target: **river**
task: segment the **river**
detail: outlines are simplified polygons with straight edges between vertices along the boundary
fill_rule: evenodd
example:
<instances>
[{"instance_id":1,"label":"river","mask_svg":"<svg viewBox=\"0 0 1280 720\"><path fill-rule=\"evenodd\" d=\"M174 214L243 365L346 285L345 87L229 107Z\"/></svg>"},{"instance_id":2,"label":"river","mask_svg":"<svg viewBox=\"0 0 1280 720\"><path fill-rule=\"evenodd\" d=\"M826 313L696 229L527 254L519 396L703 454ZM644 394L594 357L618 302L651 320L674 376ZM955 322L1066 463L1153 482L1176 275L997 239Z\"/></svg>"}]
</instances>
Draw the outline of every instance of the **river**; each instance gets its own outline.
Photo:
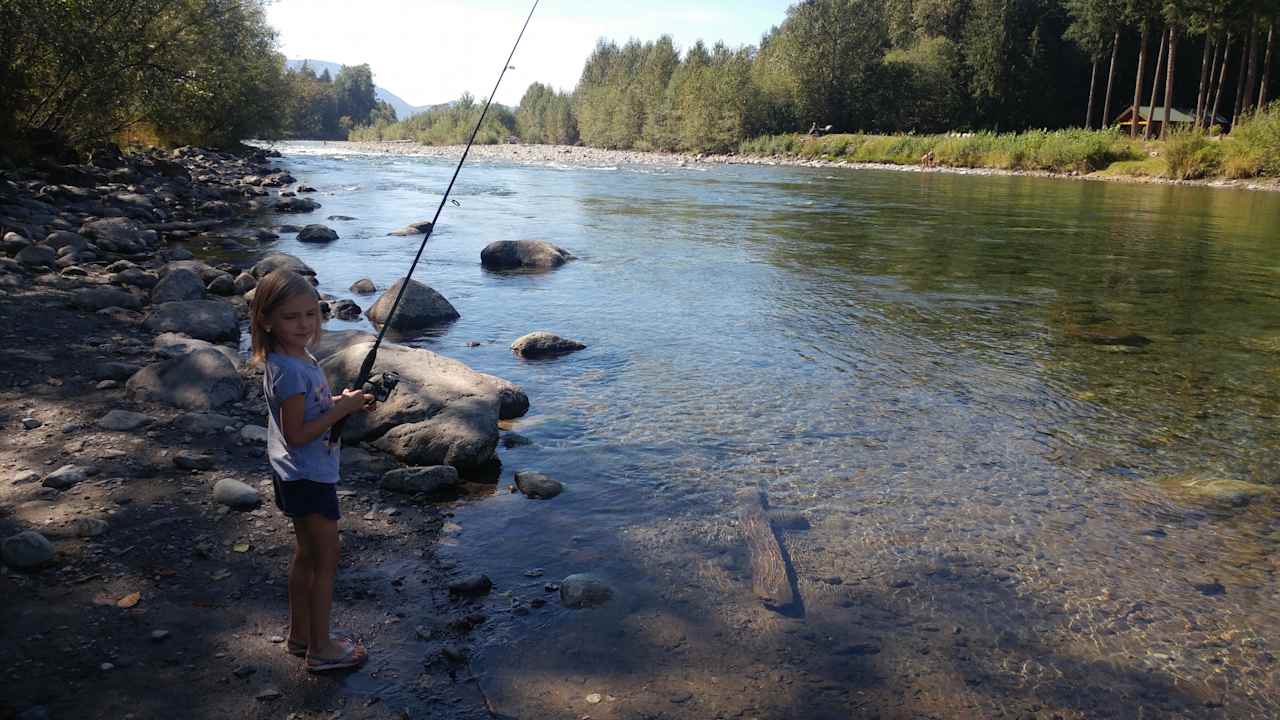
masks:
<instances>
[{"instance_id":1,"label":"river","mask_svg":"<svg viewBox=\"0 0 1280 720\"><path fill-rule=\"evenodd\" d=\"M1280 481L1280 195L1233 190L879 171L718 166L573 166L486 161L465 167L416 275L457 307L462 319L412 342L522 385L532 410L509 426L533 444L500 451L504 475L455 504L440 553L458 566L490 575L496 586L471 661L478 682L494 711L519 718L1126 717L1271 717L1280 712L1280 676L1271 645L1280 635L1275 484ZM403 274L420 238L387 237L389 230L430 217L453 168L447 160L358 153L341 144L285 143L281 165L311 186L324 207L304 220L329 224L342 238L326 246L300 244L287 234L272 248L297 255L318 270L322 291L369 304L346 289L363 276L384 287ZM758 486L789 520L778 529L801 601L786 614L763 608L751 593L750 563L737 525L736 492ZM500 275L480 268L479 253L489 241L547 239L579 257L553 273ZM615 600L600 610L564 610L543 585L575 572L592 572L615 587ZM520 361L507 345L536 329L586 342L588 349L550 361ZM528 469L560 479L568 490L549 502L507 492L513 471ZM329 329L369 328L333 320Z\"/></svg>"}]
</instances>

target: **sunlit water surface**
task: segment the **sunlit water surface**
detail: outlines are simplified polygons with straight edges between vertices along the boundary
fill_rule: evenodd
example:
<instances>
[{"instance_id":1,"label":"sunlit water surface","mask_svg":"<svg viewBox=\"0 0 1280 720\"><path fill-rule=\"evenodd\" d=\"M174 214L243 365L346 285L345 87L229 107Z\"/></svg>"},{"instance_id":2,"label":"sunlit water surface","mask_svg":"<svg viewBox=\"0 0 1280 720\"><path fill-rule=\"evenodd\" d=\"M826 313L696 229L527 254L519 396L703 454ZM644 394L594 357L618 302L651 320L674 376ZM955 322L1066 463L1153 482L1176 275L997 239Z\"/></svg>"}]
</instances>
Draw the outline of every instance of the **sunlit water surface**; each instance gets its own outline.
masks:
<instances>
[{"instance_id":1,"label":"sunlit water surface","mask_svg":"<svg viewBox=\"0 0 1280 720\"><path fill-rule=\"evenodd\" d=\"M493 495L458 505L442 551L462 567L491 575L500 591L472 663L494 708L518 717L629 717L627 708L658 707L679 716L846 717L859 702L945 716L985 715L1015 697L1086 716L1200 715L1266 716L1280 709L1280 683L1270 646L1280 634L1275 552L1280 530L1271 489L1280 468L1280 196L1269 193L1003 177L748 167L571 168L489 163L466 166L416 277L448 297L463 317L416 343L522 385L533 408L511 427L534 444L500 451L504 473ZM369 304L346 289L363 276L384 287L403 274L420 238L386 236L394 228L430 217L453 166L447 161L350 153L343 145L285 144L282 165L315 188L323 208L302 220L333 226L342 238L329 246L302 245L286 234L273 248L296 254L317 269L323 291ZM750 593L750 565L736 528L735 492L764 488L772 506L802 512L810 529L781 531L803 605L787 616L761 608ZM546 274L499 274L480 268L479 253L489 241L548 239L579 259ZM542 584L584 570L608 579L619 596L603 611L564 611ZM533 329L585 341L587 350L549 361L521 361L507 345ZM538 470L566 483L565 494L541 503L507 491L512 472ZM1197 498L1186 486L1220 478L1262 485L1248 505ZM601 705L583 704L592 691L606 694ZM531 598L551 600L525 616Z\"/></svg>"}]
</instances>

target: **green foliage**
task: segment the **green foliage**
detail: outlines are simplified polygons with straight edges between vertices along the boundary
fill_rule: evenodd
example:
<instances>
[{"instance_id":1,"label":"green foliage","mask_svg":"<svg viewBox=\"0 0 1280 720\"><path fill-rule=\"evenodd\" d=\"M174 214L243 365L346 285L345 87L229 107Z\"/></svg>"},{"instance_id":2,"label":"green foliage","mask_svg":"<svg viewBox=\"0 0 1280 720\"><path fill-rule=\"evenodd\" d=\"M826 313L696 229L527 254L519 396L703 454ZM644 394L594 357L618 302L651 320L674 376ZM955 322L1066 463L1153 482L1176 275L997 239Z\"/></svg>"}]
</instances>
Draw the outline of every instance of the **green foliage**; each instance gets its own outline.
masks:
<instances>
[{"instance_id":1,"label":"green foliage","mask_svg":"<svg viewBox=\"0 0 1280 720\"><path fill-rule=\"evenodd\" d=\"M354 141L399 141L408 140L427 145L457 145L466 143L483 109L483 105L468 93L455 102L435 107L394 124L386 123L354 128L348 138ZM516 117L510 110L495 103L489 110L475 140L476 144L496 144L505 142L516 133Z\"/></svg>"},{"instance_id":2,"label":"green foliage","mask_svg":"<svg viewBox=\"0 0 1280 720\"><path fill-rule=\"evenodd\" d=\"M572 96L554 91L551 87L538 83L533 83L525 93L515 113L515 118L517 133L521 140L528 143L565 144L576 144L578 140L577 123L572 111Z\"/></svg>"},{"instance_id":3,"label":"green foliage","mask_svg":"<svg viewBox=\"0 0 1280 720\"><path fill-rule=\"evenodd\" d=\"M335 78L330 79L327 69L318 76L304 61L302 67L287 72L284 81L287 88L283 99L283 137L302 139L345 139L353 128L364 126L386 125L395 121L395 110L387 103L376 100L372 71L368 65L342 66Z\"/></svg>"},{"instance_id":4,"label":"green foliage","mask_svg":"<svg viewBox=\"0 0 1280 720\"><path fill-rule=\"evenodd\" d=\"M273 51L274 35L263 17L263 0L0 0L0 45L6 49L0 64L0 127L11 144L56 147L87 147L135 127L148 126L160 137L179 142L230 144L252 135L271 135L280 128L279 100L283 91L281 58Z\"/></svg>"},{"instance_id":5,"label":"green foliage","mask_svg":"<svg viewBox=\"0 0 1280 720\"><path fill-rule=\"evenodd\" d=\"M1262 176L1280 177L1280 101L1270 105L1263 111L1241 121L1223 141L1223 163L1225 172L1229 177L1242 178Z\"/></svg>"},{"instance_id":6,"label":"green foliage","mask_svg":"<svg viewBox=\"0 0 1280 720\"><path fill-rule=\"evenodd\" d=\"M1222 148L1219 142L1210 140L1203 132L1192 130L1171 132L1165 140L1163 156L1166 162L1168 177L1185 180L1202 178L1216 173L1220 166L1223 158Z\"/></svg>"},{"instance_id":7,"label":"green foliage","mask_svg":"<svg viewBox=\"0 0 1280 720\"><path fill-rule=\"evenodd\" d=\"M1112 131L1067 130L1054 132L1038 131L1016 134L975 133L927 135L878 135L842 134L817 137L792 134L755 138L741 144L740 150L743 154L818 157L856 162L910 165L929 161L943 166L1063 172L1093 172L1118 161L1143 158L1140 146Z\"/></svg>"}]
</instances>

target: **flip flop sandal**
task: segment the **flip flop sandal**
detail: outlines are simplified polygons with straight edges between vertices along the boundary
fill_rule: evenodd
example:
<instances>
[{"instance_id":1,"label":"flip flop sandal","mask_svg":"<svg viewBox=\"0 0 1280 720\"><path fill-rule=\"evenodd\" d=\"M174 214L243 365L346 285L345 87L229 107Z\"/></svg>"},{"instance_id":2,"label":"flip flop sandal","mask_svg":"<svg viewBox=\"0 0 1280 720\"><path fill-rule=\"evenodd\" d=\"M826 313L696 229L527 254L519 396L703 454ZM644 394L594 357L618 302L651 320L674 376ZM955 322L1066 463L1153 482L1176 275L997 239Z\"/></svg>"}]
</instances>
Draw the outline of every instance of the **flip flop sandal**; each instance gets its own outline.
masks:
<instances>
[{"instance_id":1,"label":"flip flop sandal","mask_svg":"<svg viewBox=\"0 0 1280 720\"><path fill-rule=\"evenodd\" d=\"M305 657L307 653L308 647L307 643L293 640L288 640L285 647L287 654L297 657Z\"/></svg>"},{"instance_id":2,"label":"flip flop sandal","mask_svg":"<svg viewBox=\"0 0 1280 720\"><path fill-rule=\"evenodd\" d=\"M366 662L368 656L361 644L353 640L346 640L347 650L341 658L329 659L314 657L308 654L306 660L306 668L308 672L323 672L358 668Z\"/></svg>"}]
</instances>

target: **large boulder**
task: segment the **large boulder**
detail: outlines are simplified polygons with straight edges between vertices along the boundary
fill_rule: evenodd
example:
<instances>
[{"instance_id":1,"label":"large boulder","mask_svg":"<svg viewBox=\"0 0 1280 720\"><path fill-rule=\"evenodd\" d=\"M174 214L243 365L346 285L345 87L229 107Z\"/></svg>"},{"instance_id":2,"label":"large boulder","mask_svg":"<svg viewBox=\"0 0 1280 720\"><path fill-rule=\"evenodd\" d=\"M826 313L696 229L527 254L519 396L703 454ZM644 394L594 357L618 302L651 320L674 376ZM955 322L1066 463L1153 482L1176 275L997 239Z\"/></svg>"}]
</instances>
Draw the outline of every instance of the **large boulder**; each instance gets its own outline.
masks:
<instances>
[{"instance_id":1,"label":"large boulder","mask_svg":"<svg viewBox=\"0 0 1280 720\"><path fill-rule=\"evenodd\" d=\"M332 229L322 224L309 224L304 227L299 232L296 239L300 242L309 243L325 243L336 241L339 237L338 233Z\"/></svg>"},{"instance_id":2,"label":"large boulder","mask_svg":"<svg viewBox=\"0 0 1280 720\"><path fill-rule=\"evenodd\" d=\"M574 258L572 254L557 246L545 241L523 240L519 241L499 241L491 243L481 251L481 262L483 267L496 270L519 269L549 269L557 267Z\"/></svg>"},{"instance_id":3,"label":"large boulder","mask_svg":"<svg viewBox=\"0 0 1280 720\"><path fill-rule=\"evenodd\" d=\"M400 376L399 384L388 399L371 412L352 415L344 429L343 439L350 444L365 440L409 465L426 466L447 464L459 468L481 466L493 461L499 436L497 423L500 418L518 417L528 410L528 398L518 387L502 379L475 371L462 363L426 350L385 343L380 348L373 372L396 371ZM333 387L350 387L372 343L363 342L350 345L332 354L321 362Z\"/></svg>"},{"instance_id":4,"label":"large boulder","mask_svg":"<svg viewBox=\"0 0 1280 720\"><path fill-rule=\"evenodd\" d=\"M195 350L179 357L157 363L140 370L126 384L127 397L135 401L159 402L190 410L209 410L240 399L242 395L242 380L234 364L218 351L208 348Z\"/></svg>"},{"instance_id":5,"label":"large boulder","mask_svg":"<svg viewBox=\"0 0 1280 720\"><path fill-rule=\"evenodd\" d=\"M409 285L390 323L390 329L400 331L411 331L430 327L458 319L460 315L446 299L432 288L413 280L408 280ZM405 279L401 279L391 286L366 312L369 320L379 327L384 324Z\"/></svg>"},{"instance_id":6,"label":"large boulder","mask_svg":"<svg viewBox=\"0 0 1280 720\"><path fill-rule=\"evenodd\" d=\"M146 327L153 332L158 333L174 332L184 334L194 338L211 341L226 339L238 339L240 334L239 319L235 307L225 302L213 300L192 300L179 302L168 302L155 306L145 320Z\"/></svg>"},{"instance_id":7,"label":"large boulder","mask_svg":"<svg viewBox=\"0 0 1280 720\"><path fill-rule=\"evenodd\" d=\"M559 355L584 349L586 345L575 340L567 339L545 331L536 331L523 336L512 343L511 348L514 353L522 357L531 358Z\"/></svg>"},{"instance_id":8,"label":"large boulder","mask_svg":"<svg viewBox=\"0 0 1280 720\"><path fill-rule=\"evenodd\" d=\"M176 268L168 272L161 278L153 289L151 295L151 302L158 305L165 303L205 299L205 285L201 275L191 269L183 268Z\"/></svg>"},{"instance_id":9,"label":"large boulder","mask_svg":"<svg viewBox=\"0 0 1280 720\"><path fill-rule=\"evenodd\" d=\"M296 257L285 253L273 252L260 259L249 271L254 278L260 279L271 272L280 269L285 269L314 279L316 271Z\"/></svg>"}]
</instances>

